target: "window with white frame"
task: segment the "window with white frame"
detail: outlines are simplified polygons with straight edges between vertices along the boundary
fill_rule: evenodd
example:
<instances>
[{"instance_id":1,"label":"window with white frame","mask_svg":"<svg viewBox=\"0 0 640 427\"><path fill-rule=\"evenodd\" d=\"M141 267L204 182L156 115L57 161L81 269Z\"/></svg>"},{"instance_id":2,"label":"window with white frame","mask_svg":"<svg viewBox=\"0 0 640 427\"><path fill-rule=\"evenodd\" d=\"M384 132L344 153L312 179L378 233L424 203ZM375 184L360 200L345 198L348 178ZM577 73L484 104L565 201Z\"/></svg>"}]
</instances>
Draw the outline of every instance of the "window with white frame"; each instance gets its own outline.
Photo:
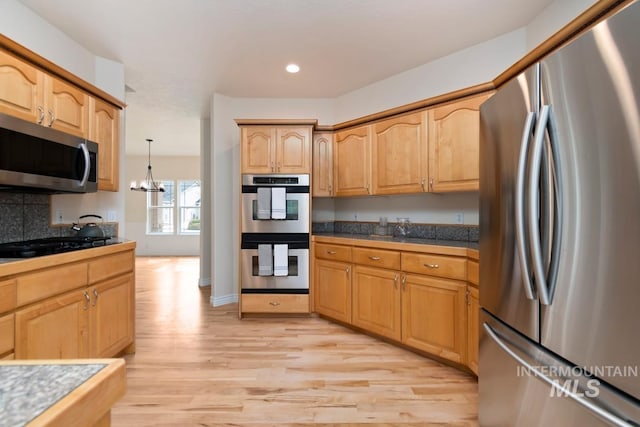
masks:
<instances>
[{"instance_id":1,"label":"window with white frame","mask_svg":"<svg viewBox=\"0 0 640 427\"><path fill-rule=\"evenodd\" d=\"M199 234L200 230L200 180L158 180L165 186L165 192L147 193L147 234L160 234L164 235L185 234Z\"/></svg>"}]
</instances>

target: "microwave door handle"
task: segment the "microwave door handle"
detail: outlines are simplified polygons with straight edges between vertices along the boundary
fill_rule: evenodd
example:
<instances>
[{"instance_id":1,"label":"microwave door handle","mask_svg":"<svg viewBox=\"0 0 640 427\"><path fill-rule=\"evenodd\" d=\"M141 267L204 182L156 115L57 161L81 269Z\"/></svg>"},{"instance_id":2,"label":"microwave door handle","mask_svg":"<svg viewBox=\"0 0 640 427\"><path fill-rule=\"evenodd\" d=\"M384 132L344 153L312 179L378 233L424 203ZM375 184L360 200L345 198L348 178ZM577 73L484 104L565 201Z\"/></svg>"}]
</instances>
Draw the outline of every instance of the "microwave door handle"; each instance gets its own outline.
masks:
<instances>
[{"instance_id":1,"label":"microwave door handle","mask_svg":"<svg viewBox=\"0 0 640 427\"><path fill-rule=\"evenodd\" d=\"M85 142L79 144L78 148L82 150L85 160L85 168L82 179L80 182L80 186L84 187L87 183L89 175L91 163L90 165L90 156L89 151Z\"/></svg>"},{"instance_id":2,"label":"microwave door handle","mask_svg":"<svg viewBox=\"0 0 640 427\"><path fill-rule=\"evenodd\" d=\"M523 278L526 297L531 300L535 299L531 277L532 277L529 267L528 255L526 247L525 218L525 184L527 168L527 161L532 131L535 123L535 112L528 112L523 132L519 157L516 182L515 203L516 237L517 254L519 259Z\"/></svg>"}]
</instances>

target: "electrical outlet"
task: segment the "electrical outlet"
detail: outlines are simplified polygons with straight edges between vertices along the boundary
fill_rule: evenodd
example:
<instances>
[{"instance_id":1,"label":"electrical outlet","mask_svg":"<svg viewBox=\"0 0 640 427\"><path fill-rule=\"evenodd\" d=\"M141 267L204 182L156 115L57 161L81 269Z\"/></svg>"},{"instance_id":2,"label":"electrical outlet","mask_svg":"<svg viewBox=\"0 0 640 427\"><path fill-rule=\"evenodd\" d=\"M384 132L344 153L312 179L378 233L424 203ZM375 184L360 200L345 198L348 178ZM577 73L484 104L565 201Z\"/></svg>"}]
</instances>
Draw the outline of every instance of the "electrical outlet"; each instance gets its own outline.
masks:
<instances>
[{"instance_id":1,"label":"electrical outlet","mask_svg":"<svg viewBox=\"0 0 640 427\"><path fill-rule=\"evenodd\" d=\"M109 210L107 213L107 221L111 222L115 222L117 219L117 214L115 210Z\"/></svg>"},{"instance_id":2,"label":"electrical outlet","mask_svg":"<svg viewBox=\"0 0 640 427\"><path fill-rule=\"evenodd\" d=\"M456 212L458 213L455 213L455 224L463 224L464 222L464 214L460 212Z\"/></svg>"},{"instance_id":3,"label":"electrical outlet","mask_svg":"<svg viewBox=\"0 0 640 427\"><path fill-rule=\"evenodd\" d=\"M54 222L57 223L62 223L63 221L63 211L61 210L56 210L55 213L55 217Z\"/></svg>"},{"instance_id":4,"label":"electrical outlet","mask_svg":"<svg viewBox=\"0 0 640 427\"><path fill-rule=\"evenodd\" d=\"M356 212L354 215L354 221L356 221L357 223L358 219L358 215Z\"/></svg>"}]
</instances>

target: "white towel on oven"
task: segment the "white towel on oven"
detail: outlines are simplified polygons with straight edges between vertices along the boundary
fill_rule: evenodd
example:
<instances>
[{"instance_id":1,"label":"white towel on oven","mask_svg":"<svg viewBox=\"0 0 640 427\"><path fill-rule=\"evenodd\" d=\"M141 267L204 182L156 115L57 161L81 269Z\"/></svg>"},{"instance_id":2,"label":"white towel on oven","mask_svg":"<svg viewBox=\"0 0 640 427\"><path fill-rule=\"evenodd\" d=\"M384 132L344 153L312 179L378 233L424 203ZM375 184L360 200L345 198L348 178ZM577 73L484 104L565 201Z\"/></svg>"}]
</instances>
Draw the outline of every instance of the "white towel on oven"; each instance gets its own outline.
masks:
<instances>
[{"instance_id":1,"label":"white towel on oven","mask_svg":"<svg viewBox=\"0 0 640 427\"><path fill-rule=\"evenodd\" d=\"M288 244L275 244L273 249L274 255L274 276L288 276Z\"/></svg>"},{"instance_id":2,"label":"white towel on oven","mask_svg":"<svg viewBox=\"0 0 640 427\"><path fill-rule=\"evenodd\" d=\"M271 219L271 188L267 187L259 187L257 190L257 219Z\"/></svg>"},{"instance_id":3,"label":"white towel on oven","mask_svg":"<svg viewBox=\"0 0 640 427\"><path fill-rule=\"evenodd\" d=\"M271 219L286 219L286 189L279 187L273 187L271 190Z\"/></svg>"},{"instance_id":4,"label":"white towel on oven","mask_svg":"<svg viewBox=\"0 0 640 427\"><path fill-rule=\"evenodd\" d=\"M258 265L259 269L258 274L260 276L272 276L274 271L273 270L273 259L272 244L258 244Z\"/></svg>"}]
</instances>

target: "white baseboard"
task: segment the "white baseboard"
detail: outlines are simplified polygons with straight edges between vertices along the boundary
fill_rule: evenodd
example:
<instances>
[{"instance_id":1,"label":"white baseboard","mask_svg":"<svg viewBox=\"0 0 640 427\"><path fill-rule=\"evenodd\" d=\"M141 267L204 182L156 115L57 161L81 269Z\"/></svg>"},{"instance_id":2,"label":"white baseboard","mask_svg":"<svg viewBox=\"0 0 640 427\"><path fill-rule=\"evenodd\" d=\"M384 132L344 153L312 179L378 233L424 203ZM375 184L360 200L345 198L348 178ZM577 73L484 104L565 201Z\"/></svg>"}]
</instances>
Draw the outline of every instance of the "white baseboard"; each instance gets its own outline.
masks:
<instances>
[{"instance_id":1,"label":"white baseboard","mask_svg":"<svg viewBox=\"0 0 640 427\"><path fill-rule=\"evenodd\" d=\"M211 279L212 278L200 278L198 283L199 287L203 287L210 286L212 282Z\"/></svg>"},{"instance_id":2,"label":"white baseboard","mask_svg":"<svg viewBox=\"0 0 640 427\"><path fill-rule=\"evenodd\" d=\"M212 305L212 306L216 307L224 305L233 303L237 303L239 301L238 296L238 294L229 294L231 295L227 295L218 297L211 296L210 300Z\"/></svg>"}]
</instances>

